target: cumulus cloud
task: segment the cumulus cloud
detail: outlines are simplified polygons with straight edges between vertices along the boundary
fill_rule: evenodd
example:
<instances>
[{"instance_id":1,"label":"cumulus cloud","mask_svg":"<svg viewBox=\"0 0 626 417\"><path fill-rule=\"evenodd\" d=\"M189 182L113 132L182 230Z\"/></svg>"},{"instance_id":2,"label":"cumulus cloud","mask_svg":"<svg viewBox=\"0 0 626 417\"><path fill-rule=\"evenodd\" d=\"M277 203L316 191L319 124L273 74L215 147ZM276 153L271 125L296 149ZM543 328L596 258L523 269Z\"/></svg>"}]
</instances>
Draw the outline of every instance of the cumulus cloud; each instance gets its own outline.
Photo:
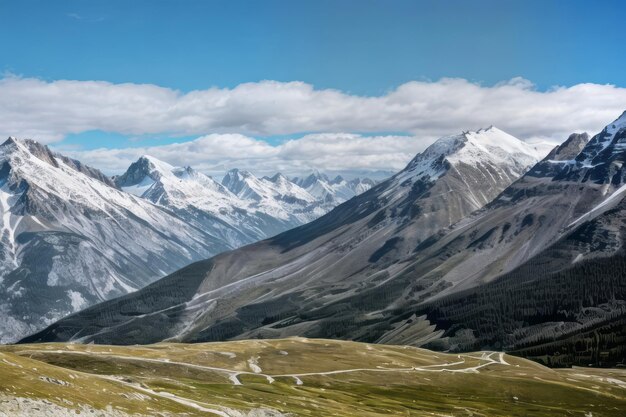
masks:
<instances>
[{"instance_id":1,"label":"cumulus cloud","mask_svg":"<svg viewBox=\"0 0 626 417\"><path fill-rule=\"evenodd\" d=\"M308 83L265 81L241 84L233 88L214 88L185 92L148 84L117 84L101 81L45 80L8 76L0 80L0 134L34 138L45 143L61 142L66 135L95 130L118 133L123 135L198 136L197 140L173 145L126 149L100 149L73 154L109 172L121 170L140 154L148 153L174 164L188 164L215 171L235 166L266 172L279 170L290 171L306 167L334 170L359 169L399 169L415 154L438 137L466 130L494 125L524 140L545 140L559 142L575 131L596 132L626 109L626 89L611 85L583 84L538 91L529 80L517 78L491 86L485 86L462 79L445 78L435 82L411 81L379 96L359 96L332 89L316 89ZM299 138L274 147L254 136L289 135L302 134ZM401 132L395 136L383 132Z\"/></svg>"},{"instance_id":2,"label":"cumulus cloud","mask_svg":"<svg viewBox=\"0 0 626 417\"><path fill-rule=\"evenodd\" d=\"M259 175L270 175L279 171L288 175L300 175L312 169L318 169L331 172L356 173L367 171L395 171L401 169L415 154L423 149L425 145L424 141L412 136L366 136L343 133L327 133L323 134L310 134L297 139L290 140L280 145L272 146L264 141L239 134L210 134L191 141L160 146L126 148L122 149L97 149L86 151L66 150L65 153L86 163L104 170L110 174L123 172L131 162L143 155L150 155L174 165L181 166L190 165L206 173L219 177L232 168L248 169Z\"/></svg>"},{"instance_id":3,"label":"cumulus cloud","mask_svg":"<svg viewBox=\"0 0 626 417\"><path fill-rule=\"evenodd\" d=\"M38 79L9 76L0 80L0 133L37 138L45 142L60 141L66 134L97 130L133 135L157 134L176 135L204 135L212 133L237 133L255 136L279 135L306 132L405 132L420 137L430 138L459 131L494 125L522 139L541 137L560 140L572 131L597 130L621 113L626 105L626 89L610 85L580 84L569 87L556 87L546 91L537 91L529 81L518 78L492 86L484 86L461 79L444 79L434 82L411 81L381 96L358 96L331 89L316 89L307 83L266 81L241 84L231 89L212 88L184 93L171 89L149 84L116 84L100 81L45 81Z\"/></svg>"}]
</instances>

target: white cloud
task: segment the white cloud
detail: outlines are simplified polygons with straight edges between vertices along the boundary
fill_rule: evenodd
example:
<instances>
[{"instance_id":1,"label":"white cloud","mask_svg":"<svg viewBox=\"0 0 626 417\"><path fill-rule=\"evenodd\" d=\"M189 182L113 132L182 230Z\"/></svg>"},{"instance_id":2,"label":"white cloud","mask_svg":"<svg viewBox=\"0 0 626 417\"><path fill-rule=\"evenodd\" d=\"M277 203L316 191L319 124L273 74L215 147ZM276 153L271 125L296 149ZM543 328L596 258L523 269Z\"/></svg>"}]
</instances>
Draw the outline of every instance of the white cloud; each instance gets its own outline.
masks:
<instances>
[{"instance_id":1,"label":"white cloud","mask_svg":"<svg viewBox=\"0 0 626 417\"><path fill-rule=\"evenodd\" d=\"M581 84L538 92L528 80L517 78L491 86L484 86L461 79L444 79L434 82L408 82L381 96L370 97L353 95L332 89L319 90L307 83L266 81L242 84L230 89L211 88L186 93L150 84L116 84L99 81L45 81L38 79L9 76L0 80L0 135L36 138L44 143L59 142L68 134L99 130L127 135L202 136L195 141L160 147L80 152L87 161L108 171L119 170L140 153L150 153L176 164L189 164L214 169L240 162L239 166L262 170L274 163L274 169L292 170L300 166L353 169L369 168L396 169L435 138L465 130L494 125L522 139L562 141L572 131L596 132L626 109L626 89L611 85ZM296 134L304 132L317 132L279 146L273 146L253 136ZM407 135L373 137L341 132L358 132L379 135L383 132L403 132Z\"/></svg>"},{"instance_id":2,"label":"white cloud","mask_svg":"<svg viewBox=\"0 0 626 417\"><path fill-rule=\"evenodd\" d=\"M426 142L411 136L368 136L340 133L307 134L301 138L288 141L278 146L271 146L264 141L238 134L213 134L201 137L192 141L161 146L108 149L104 148L86 151L66 149L63 152L88 164L102 169L108 173L121 173L135 160L145 153L178 166L190 165L197 169L219 177L227 170L235 167L250 170L259 175L269 175L279 171L289 175L298 175L313 169L348 172L400 170L418 152L424 148Z\"/></svg>"},{"instance_id":3,"label":"white cloud","mask_svg":"<svg viewBox=\"0 0 626 417\"><path fill-rule=\"evenodd\" d=\"M570 87L557 87L545 92L535 90L529 81L519 78L492 86L482 86L463 79L443 79L436 82L408 82L382 96L370 97L351 95L335 90L317 90L307 83L266 81L242 84L232 89L213 88L185 93L149 84L115 84L99 81L47 81L10 76L0 80L0 134L35 137L48 142L61 140L65 135L97 129L131 135L154 134L187 135L203 135L211 133L238 133L252 135L274 135L304 132L409 132L419 136L439 136L465 129L473 129L493 124L521 138L540 137L561 138L573 130L597 130L626 108L626 89L610 85L581 84Z\"/></svg>"}]
</instances>

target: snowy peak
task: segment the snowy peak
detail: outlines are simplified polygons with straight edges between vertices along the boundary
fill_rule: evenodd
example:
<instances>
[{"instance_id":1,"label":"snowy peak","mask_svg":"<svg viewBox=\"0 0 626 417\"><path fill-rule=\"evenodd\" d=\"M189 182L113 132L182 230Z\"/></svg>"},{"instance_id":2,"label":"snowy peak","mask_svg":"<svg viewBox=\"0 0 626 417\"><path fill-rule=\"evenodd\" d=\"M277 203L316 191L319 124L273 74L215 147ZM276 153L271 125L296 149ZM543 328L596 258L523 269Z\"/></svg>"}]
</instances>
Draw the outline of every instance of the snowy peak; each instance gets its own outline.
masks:
<instances>
[{"instance_id":1,"label":"snowy peak","mask_svg":"<svg viewBox=\"0 0 626 417\"><path fill-rule=\"evenodd\" d=\"M315 182L326 183L330 183L329 178L324 174L314 169L311 174L305 177L299 178L294 178L294 182L301 187L305 189L309 189L314 186Z\"/></svg>"},{"instance_id":2,"label":"snowy peak","mask_svg":"<svg viewBox=\"0 0 626 417\"><path fill-rule=\"evenodd\" d=\"M26 161L32 156L48 164L53 167L58 168L60 162L75 171L79 172L99 181L109 186L115 186L112 180L100 171L96 169L83 164L81 162L52 151L48 147L30 139L20 139L13 137L9 137L5 142L0 145L0 153L6 162L12 159L19 163Z\"/></svg>"},{"instance_id":3,"label":"snowy peak","mask_svg":"<svg viewBox=\"0 0 626 417\"><path fill-rule=\"evenodd\" d=\"M116 184L124 191L144 198L163 206L182 208L190 205L199 206L212 212L219 211L219 207L232 208L232 200L236 198L224 187L209 177L194 170L190 167L176 167L150 156L142 156L128 168L124 174L116 178Z\"/></svg>"},{"instance_id":4,"label":"snowy peak","mask_svg":"<svg viewBox=\"0 0 626 417\"><path fill-rule=\"evenodd\" d=\"M241 198L259 200L263 198L263 188L260 184L260 180L251 173L247 171L236 169L229 170L222 180L221 184L234 194Z\"/></svg>"},{"instance_id":5,"label":"snowy peak","mask_svg":"<svg viewBox=\"0 0 626 417\"><path fill-rule=\"evenodd\" d=\"M130 165L126 172L120 176L115 178L116 184L121 188L131 187L146 181L148 179L156 181L162 176L171 174L174 169L174 167L164 162L152 157L144 155Z\"/></svg>"},{"instance_id":6,"label":"snowy peak","mask_svg":"<svg viewBox=\"0 0 626 417\"><path fill-rule=\"evenodd\" d=\"M350 188L354 190L355 194L358 195L372 188L376 183L372 180L368 178L356 178L348 182Z\"/></svg>"},{"instance_id":7,"label":"snowy peak","mask_svg":"<svg viewBox=\"0 0 626 417\"><path fill-rule=\"evenodd\" d=\"M370 189L376 183L368 178L358 178L348 181L340 175L335 176L332 180L325 174L314 169L308 176L292 178L292 182L300 186L317 199L325 204L339 204L344 202L355 196L360 194Z\"/></svg>"},{"instance_id":8,"label":"snowy peak","mask_svg":"<svg viewBox=\"0 0 626 417\"><path fill-rule=\"evenodd\" d=\"M263 178L275 184L284 184L292 182L290 180L281 173L276 173L274 176L270 177L265 177Z\"/></svg>"},{"instance_id":9,"label":"snowy peak","mask_svg":"<svg viewBox=\"0 0 626 417\"><path fill-rule=\"evenodd\" d=\"M540 154L534 147L495 127L492 126L486 129L482 129L475 132L465 132L463 135L465 139L465 146L461 147L457 152L449 155L447 159L452 162L462 162L467 164L476 163L480 163L486 160L495 163L509 164L523 171L545 156Z\"/></svg>"},{"instance_id":10,"label":"snowy peak","mask_svg":"<svg viewBox=\"0 0 626 417\"><path fill-rule=\"evenodd\" d=\"M495 127L491 127L473 132L469 130L458 135L448 136L438 139L423 152L417 155L397 177L404 179L434 181L445 173L452 167L467 166L480 169L486 169L490 167L498 167L506 172L506 176L510 178L519 177L544 156L536 149L530 145Z\"/></svg>"},{"instance_id":11,"label":"snowy peak","mask_svg":"<svg viewBox=\"0 0 626 417\"><path fill-rule=\"evenodd\" d=\"M345 180L341 175L337 175L334 179L330 181L331 186L332 185L341 183L345 181Z\"/></svg>"},{"instance_id":12,"label":"snowy peak","mask_svg":"<svg viewBox=\"0 0 626 417\"><path fill-rule=\"evenodd\" d=\"M49 164L58 168L58 164L53 153L52 153L48 147L30 139L18 139L14 137L10 137L1 145L4 153L6 154L11 153L18 153L22 152L28 153Z\"/></svg>"},{"instance_id":13,"label":"snowy peak","mask_svg":"<svg viewBox=\"0 0 626 417\"><path fill-rule=\"evenodd\" d=\"M316 203L316 199L301 187L291 181L283 175L279 173L270 178L266 177L262 178L258 178L249 172L236 169L231 169L222 180L222 184L238 197L245 200L253 200L259 203L268 210L272 210L271 206L276 204L275 210L289 212L288 208L284 205L285 203L310 204Z\"/></svg>"},{"instance_id":14,"label":"snowy peak","mask_svg":"<svg viewBox=\"0 0 626 417\"><path fill-rule=\"evenodd\" d=\"M157 169L148 157L141 157L135 162L131 164L125 173L118 177L114 177L115 184L121 189L134 195L141 196L157 181L162 174Z\"/></svg>"}]
</instances>

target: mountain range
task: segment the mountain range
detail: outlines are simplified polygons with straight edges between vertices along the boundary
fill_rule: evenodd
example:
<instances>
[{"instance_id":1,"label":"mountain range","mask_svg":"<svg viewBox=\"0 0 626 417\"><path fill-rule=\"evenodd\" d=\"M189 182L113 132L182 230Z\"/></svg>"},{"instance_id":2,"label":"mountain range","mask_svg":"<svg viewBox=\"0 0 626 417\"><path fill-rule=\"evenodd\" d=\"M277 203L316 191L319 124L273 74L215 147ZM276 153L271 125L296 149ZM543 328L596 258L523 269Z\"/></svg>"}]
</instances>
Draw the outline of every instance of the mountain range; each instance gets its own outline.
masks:
<instances>
[{"instance_id":1,"label":"mountain range","mask_svg":"<svg viewBox=\"0 0 626 417\"><path fill-rule=\"evenodd\" d=\"M185 267L133 293L97 305L64 318L22 342L63 341L116 344L143 344L164 341L193 342L295 336L347 339L368 342L412 345L447 351L503 350L554 366L587 365L613 366L624 363L626 340L626 254L624 247L626 224L626 112L590 139L587 134L573 134L544 157L540 151L494 127L442 138L414 158L404 170L343 203L316 220L261 241ZM296 179L292 182L308 188L315 182Z\"/></svg>"},{"instance_id":2,"label":"mountain range","mask_svg":"<svg viewBox=\"0 0 626 417\"><path fill-rule=\"evenodd\" d=\"M26 341L59 340L121 344L146 343L168 340L191 342L234 338L275 337L294 335L376 340L385 336L379 329L390 326L388 309L402 306L405 290L411 298L416 295L407 278L405 263L415 257L414 249L435 234L462 220L491 201L537 163L541 156L536 149L496 128L492 128L442 138L414 158L403 171L342 204L321 218L272 238L189 266L133 294L113 300L69 317ZM433 336L428 335L411 340L415 343L427 342ZM431 286L441 289L443 284L433 281Z\"/></svg>"},{"instance_id":3,"label":"mountain range","mask_svg":"<svg viewBox=\"0 0 626 417\"><path fill-rule=\"evenodd\" d=\"M0 310L5 319L0 323L0 342L11 342L43 327L66 315L101 301L132 292L188 264L267 237L312 220L331 209L336 200L319 200L278 173L273 179L258 179L248 172L232 171L225 177L223 185L189 167L177 168L151 157L141 157L121 176L110 178L99 171L57 153L34 141L10 138L0 146L0 203L2 214L0 258ZM237 185L227 178L242 178Z\"/></svg>"},{"instance_id":4,"label":"mountain range","mask_svg":"<svg viewBox=\"0 0 626 417\"><path fill-rule=\"evenodd\" d=\"M233 169L227 172L220 182L189 167L175 167L149 156L143 156L133 163L124 174L113 178L116 186L124 191L135 195L173 212L185 221L217 237L231 249L266 238L310 221L326 213L334 206L363 191L356 187L362 183L358 178L352 187L345 181L346 187L336 191L332 187L331 182L322 174L318 174L320 186L326 187L330 194L317 197L279 173L271 177L258 178L248 171ZM363 180L367 185L371 180Z\"/></svg>"}]
</instances>

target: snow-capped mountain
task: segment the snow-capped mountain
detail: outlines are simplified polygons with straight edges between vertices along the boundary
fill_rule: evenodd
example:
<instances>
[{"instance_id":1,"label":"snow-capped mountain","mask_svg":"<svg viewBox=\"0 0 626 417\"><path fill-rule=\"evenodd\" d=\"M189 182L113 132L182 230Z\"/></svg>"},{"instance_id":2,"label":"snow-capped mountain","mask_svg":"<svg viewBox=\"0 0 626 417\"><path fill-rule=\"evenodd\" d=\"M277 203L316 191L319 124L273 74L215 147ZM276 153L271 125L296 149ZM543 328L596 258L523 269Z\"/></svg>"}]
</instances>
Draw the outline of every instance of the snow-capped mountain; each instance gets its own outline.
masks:
<instances>
[{"instance_id":1,"label":"snow-capped mountain","mask_svg":"<svg viewBox=\"0 0 626 417\"><path fill-rule=\"evenodd\" d=\"M2 215L0 258L0 291L4 297L0 309L6 319L0 325L0 342L11 342L58 319L95 303L137 290L159 278L192 262L271 236L314 219L332 209L332 205L322 203L280 174L270 178L259 179L246 172L230 171L224 181L235 188L237 180L240 187L235 193L211 178L188 167L178 168L148 156L140 158L121 176L110 178L96 169L54 152L34 141L9 138L0 148L0 208Z\"/></svg>"},{"instance_id":2,"label":"snow-capped mountain","mask_svg":"<svg viewBox=\"0 0 626 417\"><path fill-rule=\"evenodd\" d=\"M114 178L116 185L125 191L169 209L187 222L220 238L230 249L265 238L267 234L283 227L281 222L264 217L254 216L255 212L248 210L248 204L213 179L188 167L181 168L172 166L151 156L143 156L133 163L123 175Z\"/></svg>"},{"instance_id":3,"label":"snow-capped mountain","mask_svg":"<svg viewBox=\"0 0 626 417\"><path fill-rule=\"evenodd\" d=\"M415 256L416 247L429 244L429 237L450 226L491 201L542 157L534 148L494 127L440 139L416 158L401 172L342 204L317 220L268 239L189 266L129 296L106 302L64 319L26 341L59 340L124 344L147 343L165 340L200 341L250 337L280 337L290 335L363 339L374 341L394 326L388 321L405 312L401 308L423 290L439 283L436 278L427 283L410 274L407 265ZM236 194L258 198L266 193L258 182L239 172L232 172L222 183ZM321 179L309 177L305 180L296 182L309 189ZM170 295L174 287L178 290L176 296ZM434 337L427 331L424 340ZM421 289L414 287L420 281Z\"/></svg>"},{"instance_id":4,"label":"snow-capped mountain","mask_svg":"<svg viewBox=\"0 0 626 417\"><path fill-rule=\"evenodd\" d=\"M351 198L368 190L376 184L373 180L366 178L356 178L348 181L339 175L332 180L326 175L317 171L313 171L310 175L303 177L295 177L291 181L303 188L321 202L331 206L343 203Z\"/></svg>"},{"instance_id":5,"label":"snow-capped mountain","mask_svg":"<svg viewBox=\"0 0 626 417\"><path fill-rule=\"evenodd\" d=\"M515 352L554 366L624 364L626 356L626 282L623 271L626 260L626 167L626 112L588 141L588 135L574 134L483 210L462 221L450 232L433 239L429 247L419 251L412 267L424 279L435 279L445 283L446 288L414 311L425 316L432 325L439 325L441 339L433 342L431 347L458 350L491 347ZM428 259L446 259L435 263ZM403 324L398 328L415 326Z\"/></svg>"},{"instance_id":6,"label":"snow-capped mountain","mask_svg":"<svg viewBox=\"0 0 626 417\"><path fill-rule=\"evenodd\" d=\"M336 205L322 202L281 174L270 177L258 178L249 172L235 169L228 172L220 183L190 167L174 167L151 156L143 156L131 165L123 175L114 178L116 185L123 190L175 212L181 218L223 240L231 249L263 239L308 222L326 213Z\"/></svg>"},{"instance_id":7,"label":"snow-capped mountain","mask_svg":"<svg viewBox=\"0 0 626 417\"><path fill-rule=\"evenodd\" d=\"M131 292L180 267L230 248L221 239L183 221L172 213L115 188L111 180L98 171L55 153L34 141L10 138L0 146L0 201L1 213L0 291L3 297L0 307L4 319L0 324L0 341L8 342L44 326L61 317L99 301Z\"/></svg>"},{"instance_id":8,"label":"snow-capped mountain","mask_svg":"<svg viewBox=\"0 0 626 417\"><path fill-rule=\"evenodd\" d=\"M232 169L222 178L222 185L243 200L248 201L252 210L280 220L287 225L282 231L308 222L324 214L328 209L321 206L315 197L300 187L290 181L286 177L279 173L270 178L258 178L248 171Z\"/></svg>"}]
</instances>

